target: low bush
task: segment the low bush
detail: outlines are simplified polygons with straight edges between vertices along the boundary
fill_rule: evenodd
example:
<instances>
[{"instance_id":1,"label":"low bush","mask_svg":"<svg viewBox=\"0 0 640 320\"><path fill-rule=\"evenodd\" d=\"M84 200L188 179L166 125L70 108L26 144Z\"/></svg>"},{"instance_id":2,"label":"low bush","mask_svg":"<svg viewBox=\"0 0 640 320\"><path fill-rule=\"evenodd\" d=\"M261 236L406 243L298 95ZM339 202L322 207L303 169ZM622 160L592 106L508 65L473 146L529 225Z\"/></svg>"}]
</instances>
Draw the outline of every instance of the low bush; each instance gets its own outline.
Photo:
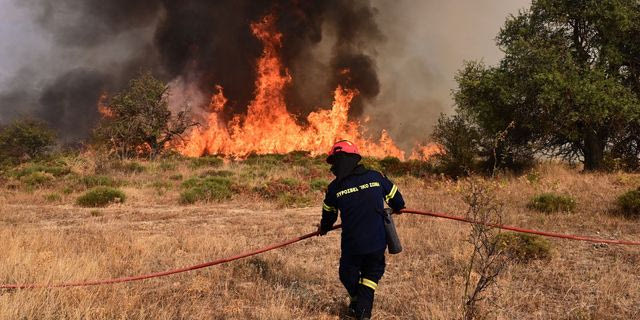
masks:
<instances>
[{"instance_id":1,"label":"low bush","mask_svg":"<svg viewBox=\"0 0 640 320\"><path fill-rule=\"evenodd\" d=\"M192 178L183 182L182 186L185 190L180 194L180 203L185 204L191 204L202 201L206 202L213 201L220 201L230 199L232 195L231 187L232 183L229 179L220 177L208 177L206 178Z\"/></svg>"},{"instance_id":2,"label":"low bush","mask_svg":"<svg viewBox=\"0 0 640 320\"><path fill-rule=\"evenodd\" d=\"M88 191L78 198L76 201L77 204L83 207L103 207L108 205L112 203L120 203L124 202L126 198L125 193L117 189L109 187L97 187Z\"/></svg>"},{"instance_id":3,"label":"low bush","mask_svg":"<svg viewBox=\"0 0 640 320\"><path fill-rule=\"evenodd\" d=\"M24 119L15 121L6 126L0 127L0 162L10 163L14 164L41 157L47 153L55 144L55 134L44 122L28 119Z\"/></svg>"},{"instance_id":4,"label":"low bush","mask_svg":"<svg viewBox=\"0 0 640 320\"><path fill-rule=\"evenodd\" d=\"M183 179L183 175L181 174L176 174L169 176L169 178L170 180L179 181Z\"/></svg>"},{"instance_id":5,"label":"low bush","mask_svg":"<svg viewBox=\"0 0 640 320\"><path fill-rule=\"evenodd\" d=\"M619 196L616 201L617 205L619 209L622 214L631 217L640 217L640 188L638 189L629 191Z\"/></svg>"},{"instance_id":6,"label":"low bush","mask_svg":"<svg viewBox=\"0 0 640 320\"><path fill-rule=\"evenodd\" d=\"M572 198L568 196L557 195L552 193L546 193L538 195L531 199L528 205L528 208L541 212L549 213L562 211L567 212L573 211L576 205L576 201Z\"/></svg>"},{"instance_id":7,"label":"low bush","mask_svg":"<svg viewBox=\"0 0 640 320\"><path fill-rule=\"evenodd\" d=\"M193 169L195 169L203 167L212 167L217 168L222 166L224 162L221 158L213 156L204 156L206 157L191 158L189 166Z\"/></svg>"},{"instance_id":8,"label":"low bush","mask_svg":"<svg viewBox=\"0 0 640 320\"><path fill-rule=\"evenodd\" d=\"M38 187L51 184L54 179L53 175L45 172L37 171L21 177L20 180L21 182L30 187Z\"/></svg>"},{"instance_id":9,"label":"low bush","mask_svg":"<svg viewBox=\"0 0 640 320\"><path fill-rule=\"evenodd\" d=\"M55 177L61 177L67 175L72 172L67 166L50 165L33 163L14 170L11 173L14 177L19 178L38 172L41 172L49 174Z\"/></svg>"},{"instance_id":10,"label":"low bush","mask_svg":"<svg viewBox=\"0 0 640 320\"><path fill-rule=\"evenodd\" d=\"M517 233L498 233L496 237L498 248L510 257L519 262L524 263L539 259L546 259L550 257L551 253L551 243L546 239L540 236Z\"/></svg>"}]
</instances>

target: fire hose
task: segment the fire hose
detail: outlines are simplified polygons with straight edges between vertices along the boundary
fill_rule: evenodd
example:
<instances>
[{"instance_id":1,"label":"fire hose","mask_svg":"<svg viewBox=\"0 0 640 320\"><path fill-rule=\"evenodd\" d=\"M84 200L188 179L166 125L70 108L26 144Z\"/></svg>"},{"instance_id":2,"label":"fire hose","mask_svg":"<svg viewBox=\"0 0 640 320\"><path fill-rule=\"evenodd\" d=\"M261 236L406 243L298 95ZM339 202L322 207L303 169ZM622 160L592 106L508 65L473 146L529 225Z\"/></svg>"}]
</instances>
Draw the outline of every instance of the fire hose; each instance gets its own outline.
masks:
<instances>
[{"instance_id":1,"label":"fire hose","mask_svg":"<svg viewBox=\"0 0 640 320\"><path fill-rule=\"evenodd\" d=\"M15 289L25 289L79 287L94 286L139 281L154 278L163 277L171 275L205 268L245 258L288 246L293 244L319 235L318 230L283 242L269 245L259 249L242 253L232 256L196 265L170 270L142 275L108 279L65 283L53 284L6 284L0 285L0 289L8 290ZM565 234L541 231L500 224L486 223L478 222L467 218L440 213L419 211L411 209L403 209L399 213L405 213L446 219L473 224L482 224L494 228L523 233L533 234L547 237L590 242L597 243L640 246L640 242L624 240L595 238L591 237ZM342 225L335 225L332 230L340 229Z\"/></svg>"}]
</instances>

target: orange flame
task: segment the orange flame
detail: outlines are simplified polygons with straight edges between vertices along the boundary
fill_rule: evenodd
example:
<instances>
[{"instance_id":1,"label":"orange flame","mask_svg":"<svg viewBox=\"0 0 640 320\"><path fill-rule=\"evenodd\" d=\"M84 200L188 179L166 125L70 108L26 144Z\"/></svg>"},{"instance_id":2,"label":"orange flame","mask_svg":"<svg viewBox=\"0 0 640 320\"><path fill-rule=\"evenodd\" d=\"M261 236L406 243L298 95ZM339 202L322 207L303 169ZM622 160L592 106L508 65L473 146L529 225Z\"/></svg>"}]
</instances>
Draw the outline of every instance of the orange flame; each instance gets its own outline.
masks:
<instances>
[{"instance_id":1,"label":"orange flame","mask_svg":"<svg viewBox=\"0 0 640 320\"><path fill-rule=\"evenodd\" d=\"M360 122L347 120L351 101L358 95L358 91L338 86L334 93L334 101L331 110L320 110L310 113L307 118L307 125L300 125L292 114L288 112L285 100L284 91L292 80L287 68L282 65L279 54L282 44L282 34L276 31L274 15L267 15L261 21L251 24L251 31L264 45L263 53L257 62L257 77L254 98L249 104L247 113L244 117L236 116L227 123L221 122L221 114L227 101L224 96L222 87L217 86L210 105L211 112L204 127L192 129L186 142L177 148L183 155L196 157L208 154L219 154L240 158L252 153L260 154L283 153L294 151L308 151L313 155L326 153L335 141L347 139L358 145L363 155L378 157L394 156L404 160L405 154L394 143L386 131L382 130L380 139L376 141L364 137ZM348 75L349 69L341 71Z\"/></svg>"},{"instance_id":2,"label":"orange flame","mask_svg":"<svg viewBox=\"0 0 640 320\"><path fill-rule=\"evenodd\" d=\"M98 111L103 118L110 118L114 117L114 115L113 111L107 104L108 96L107 92L103 92L98 100L98 106L97 104Z\"/></svg>"}]
</instances>

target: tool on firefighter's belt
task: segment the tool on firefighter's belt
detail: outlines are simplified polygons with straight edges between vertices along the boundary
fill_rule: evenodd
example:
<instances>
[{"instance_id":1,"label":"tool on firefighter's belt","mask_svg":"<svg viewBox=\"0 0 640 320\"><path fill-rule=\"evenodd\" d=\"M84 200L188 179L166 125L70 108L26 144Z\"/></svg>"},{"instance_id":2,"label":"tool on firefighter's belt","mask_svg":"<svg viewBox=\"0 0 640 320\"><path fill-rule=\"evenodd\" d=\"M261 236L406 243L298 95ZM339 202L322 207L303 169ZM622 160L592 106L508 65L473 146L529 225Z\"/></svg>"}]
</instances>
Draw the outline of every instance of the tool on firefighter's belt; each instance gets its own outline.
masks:
<instances>
[{"instance_id":1,"label":"tool on firefighter's belt","mask_svg":"<svg viewBox=\"0 0 640 320\"><path fill-rule=\"evenodd\" d=\"M401 253L403 249L399 238L396 229L392 216L393 210L390 208L386 208L383 213L385 232L386 230L386 235L388 250L389 254L396 254Z\"/></svg>"}]
</instances>

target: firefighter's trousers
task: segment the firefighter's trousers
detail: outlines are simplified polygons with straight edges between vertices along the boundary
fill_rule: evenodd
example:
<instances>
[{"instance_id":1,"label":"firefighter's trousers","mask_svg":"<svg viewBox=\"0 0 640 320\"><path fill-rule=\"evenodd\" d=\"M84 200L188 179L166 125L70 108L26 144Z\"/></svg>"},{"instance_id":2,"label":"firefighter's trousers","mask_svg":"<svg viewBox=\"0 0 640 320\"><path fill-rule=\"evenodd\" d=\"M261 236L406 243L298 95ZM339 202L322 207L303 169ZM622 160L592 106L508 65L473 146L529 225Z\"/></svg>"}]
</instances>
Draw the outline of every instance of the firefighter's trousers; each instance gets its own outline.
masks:
<instances>
[{"instance_id":1,"label":"firefighter's trousers","mask_svg":"<svg viewBox=\"0 0 640 320\"><path fill-rule=\"evenodd\" d=\"M352 306L358 319L366 318L370 318L372 310L375 292L379 281L383 276L385 269L385 250L363 255L351 255L343 253L340 259L339 273L340 279L352 299Z\"/></svg>"}]
</instances>

